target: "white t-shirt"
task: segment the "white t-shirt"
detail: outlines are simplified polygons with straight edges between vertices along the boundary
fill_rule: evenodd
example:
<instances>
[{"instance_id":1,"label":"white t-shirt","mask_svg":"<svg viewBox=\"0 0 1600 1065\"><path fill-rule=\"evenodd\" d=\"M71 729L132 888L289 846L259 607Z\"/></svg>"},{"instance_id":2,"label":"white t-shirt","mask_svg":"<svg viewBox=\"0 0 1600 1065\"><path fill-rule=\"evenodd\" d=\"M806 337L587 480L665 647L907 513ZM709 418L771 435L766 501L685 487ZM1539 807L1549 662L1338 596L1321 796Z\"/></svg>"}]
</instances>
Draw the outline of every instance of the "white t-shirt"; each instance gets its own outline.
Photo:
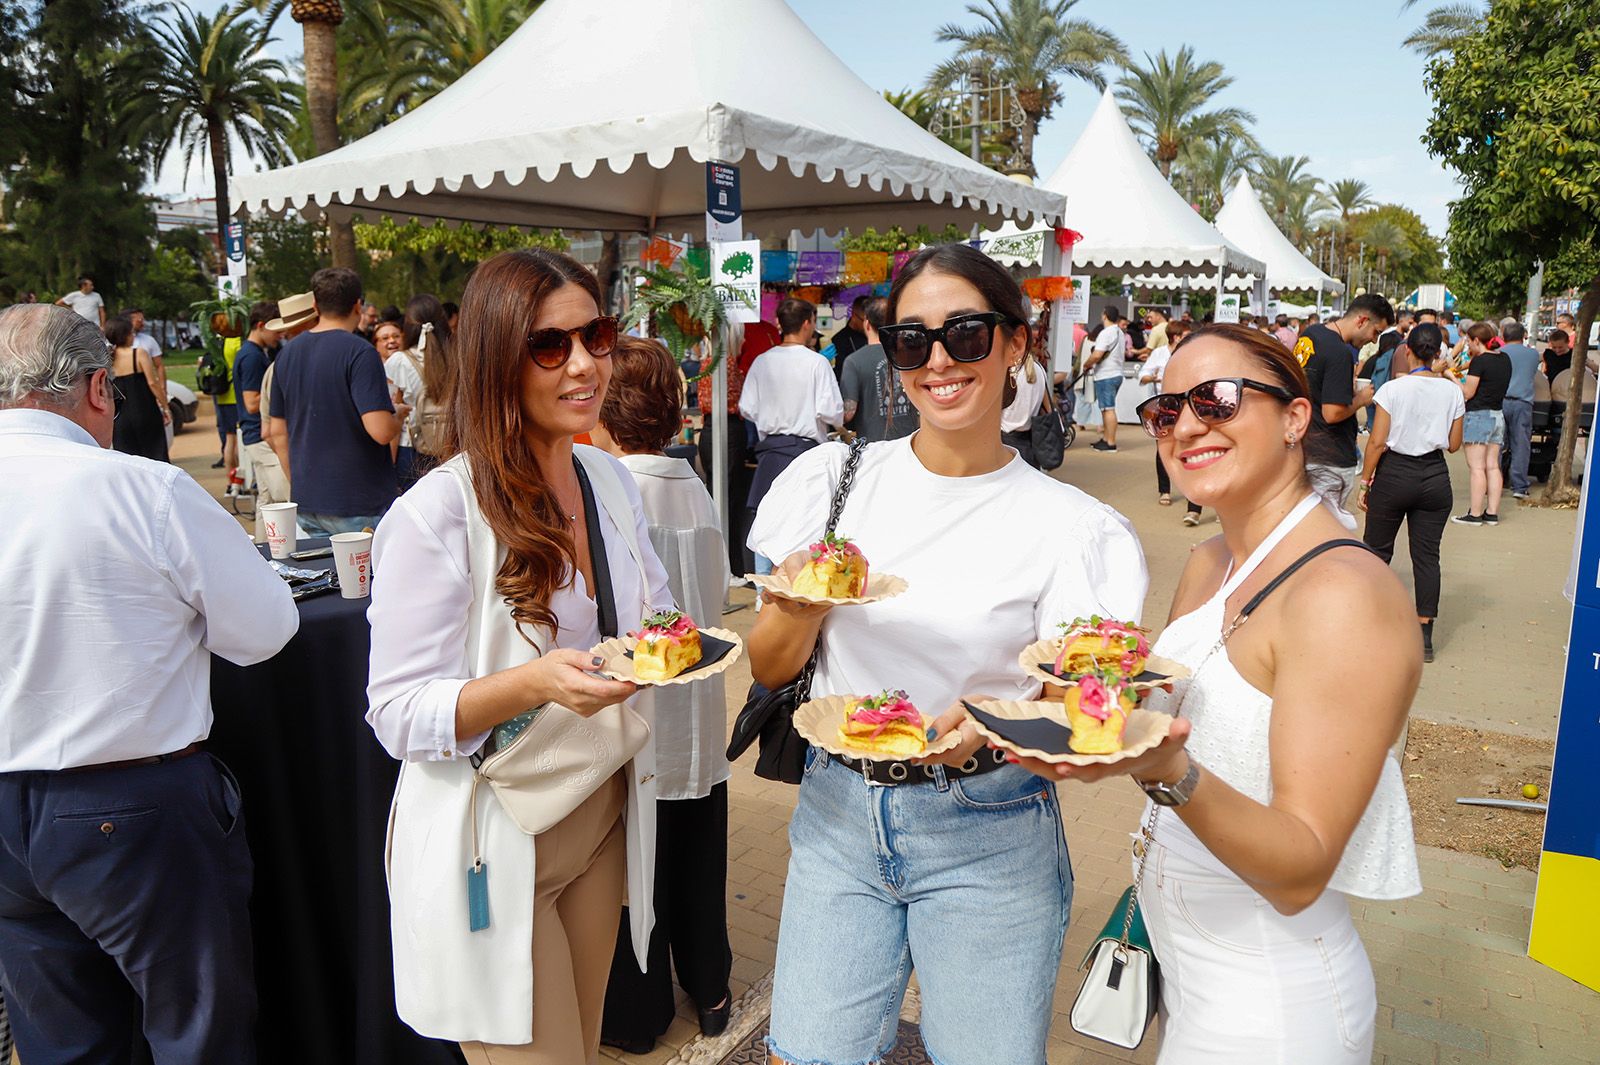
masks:
<instances>
[{"instance_id":1,"label":"white t-shirt","mask_svg":"<svg viewBox=\"0 0 1600 1065\"><path fill-rule=\"evenodd\" d=\"M1017 391L1012 403L1002 410L1001 432L1018 432L1030 429L1033 417L1042 407L1049 375L1031 356L1018 371L1016 379ZM1028 372L1030 365L1033 372L1033 381L1028 381Z\"/></svg>"},{"instance_id":2,"label":"white t-shirt","mask_svg":"<svg viewBox=\"0 0 1600 1065\"><path fill-rule=\"evenodd\" d=\"M1389 450L1411 456L1420 456L1448 447L1453 422L1465 415L1465 404L1461 388L1452 381L1437 377L1407 375L1387 381L1376 393L1374 401L1390 415L1390 429L1386 443Z\"/></svg>"},{"instance_id":3,"label":"white t-shirt","mask_svg":"<svg viewBox=\"0 0 1600 1065\"><path fill-rule=\"evenodd\" d=\"M843 425L843 402L837 379L828 361L805 346L786 344L769 349L756 358L745 378L739 401L740 415L755 423L760 438L779 434L806 437L822 442L827 440L828 426Z\"/></svg>"},{"instance_id":4,"label":"white t-shirt","mask_svg":"<svg viewBox=\"0 0 1600 1065\"><path fill-rule=\"evenodd\" d=\"M403 425L398 445L404 447L412 447L411 423L417 416L417 409L425 393L422 376L412 361L421 364L423 359L414 352L395 351L384 364L385 375L391 386L401 392L404 402L414 408Z\"/></svg>"},{"instance_id":5,"label":"white t-shirt","mask_svg":"<svg viewBox=\"0 0 1600 1065\"><path fill-rule=\"evenodd\" d=\"M102 297L96 290L85 293L80 290L68 294L62 297L62 302L98 328L100 324L99 314L104 304Z\"/></svg>"},{"instance_id":6,"label":"white t-shirt","mask_svg":"<svg viewBox=\"0 0 1600 1065\"><path fill-rule=\"evenodd\" d=\"M1165 369L1171 355L1170 347L1165 344L1154 349L1146 360L1140 374L1141 378L1154 376L1153 384L1159 390L1162 386Z\"/></svg>"},{"instance_id":7,"label":"white t-shirt","mask_svg":"<svg viewBox=\"0 0 1600 1065\"><path fill-rule=\"evenodd\" d=\"M1094 342L1093 351L1107 353L1094 367L1092 377L1096 381L1122 378L1126 351L1126 338L1119 326L1104 327Z\"/></svg>"},{"instance_id":8,"label":"white t-shirt","mask_svg":"<svg viewBox=\"0 0 1600 1065\"><path fill-rule=\"evenodd\" d=\"M836 531L856 541L873 569L905 578L907 592L877 603L831 609L824 621L813 695L870 695L886 688L903 688L926 716L938 716L968 693L1011 699L1032 699L1042 687L1023 673L1016 658L1027 645L1056 634L1058 623L1093 614L1137 621L1147 592L1148 574L1138 538L1125 518L1080 490L1031 468L1018 456L997 472L971 477L943 477L926 470L911 448L914 437L870 445L863 455ZM831 443L804 453L778 478L760 507L747 544L765 557L780 560L820 539L849 448Z\"/></svg>"}]
</instances>

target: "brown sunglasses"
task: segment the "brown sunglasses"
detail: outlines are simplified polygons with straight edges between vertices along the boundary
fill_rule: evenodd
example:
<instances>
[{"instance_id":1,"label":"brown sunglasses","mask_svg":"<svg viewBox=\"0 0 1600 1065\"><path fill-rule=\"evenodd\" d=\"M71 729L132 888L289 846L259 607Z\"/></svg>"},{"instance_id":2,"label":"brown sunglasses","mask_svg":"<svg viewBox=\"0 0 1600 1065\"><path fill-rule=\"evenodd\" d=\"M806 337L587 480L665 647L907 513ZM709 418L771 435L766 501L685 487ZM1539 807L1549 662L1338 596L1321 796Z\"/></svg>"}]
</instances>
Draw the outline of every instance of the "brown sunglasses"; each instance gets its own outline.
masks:
<instances>
[{"instance_id":1,"label":"brown sunglasses","mask_svg":"<svg viewBox=\"0 0 1600 1065\"><path fill-rule=\"evenodd\" d=\"M568 330L550 328L533 331L526 338L528 353L537 366L548 369L558 369L571 357L574 335L580 336L585 350L594 359L609 357L616 348L620 322L616 316L600 316L579 327Z\"/></svg>"}]
</instances>

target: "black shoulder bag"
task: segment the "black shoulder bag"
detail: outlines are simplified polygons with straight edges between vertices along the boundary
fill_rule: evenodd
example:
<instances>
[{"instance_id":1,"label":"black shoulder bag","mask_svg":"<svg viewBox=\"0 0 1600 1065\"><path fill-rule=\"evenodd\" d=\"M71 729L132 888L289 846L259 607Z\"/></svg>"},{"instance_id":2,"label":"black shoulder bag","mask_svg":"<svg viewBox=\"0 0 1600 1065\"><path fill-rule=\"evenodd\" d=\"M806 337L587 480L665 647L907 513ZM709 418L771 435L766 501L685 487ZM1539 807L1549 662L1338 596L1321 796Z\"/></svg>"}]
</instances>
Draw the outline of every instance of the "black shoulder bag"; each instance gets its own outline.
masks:
<instances>
[{"instance_id":1,"label":"black shoulder bag","mask_svg":"<svg viewBox=\"0 0 1600 1065\"><path fill-rule=\"evenodd\" d=\"M795 731L792 720L795 710L808 699L818 657L818 649L814 647L808 660L795 680L773 691L753 682L747 699L736 719L726 754L730 761L735 761L758 739L759 748L755 771L758 777L798 785L803 777L808 743ZM867 442L859 438L853 442L833 497L826 529L827 534L834 533L853 482L854 475Z\"/></svg>"}]
</instances>

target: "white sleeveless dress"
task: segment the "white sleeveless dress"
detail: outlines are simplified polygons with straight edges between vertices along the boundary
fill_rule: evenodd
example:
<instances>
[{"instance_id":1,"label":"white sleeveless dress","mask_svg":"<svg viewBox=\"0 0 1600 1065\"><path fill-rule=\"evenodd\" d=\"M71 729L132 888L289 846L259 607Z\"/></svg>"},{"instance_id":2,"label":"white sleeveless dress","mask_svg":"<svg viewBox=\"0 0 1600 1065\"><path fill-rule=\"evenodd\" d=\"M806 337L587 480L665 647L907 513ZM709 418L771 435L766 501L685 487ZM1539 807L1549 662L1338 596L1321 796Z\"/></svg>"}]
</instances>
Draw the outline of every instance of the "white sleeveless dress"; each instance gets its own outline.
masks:
<instances>
[{"instance_id":1,"label":"white sleeveless dress","mask_svg":"<svg viewBox=\"0 0 1600 1065\"><path fill-rule=\"evenodd\" d=\"M1158 1065L1369 1065L1377 1011L1371 966L1350 918L1346 895L1394 900L1421 892L1409 807L1398 765L1386 758L1375 792L1325 893L1305 911L1287 918L1221 863L1171 810L1159 814L1140 900L1161 969L1163 1028ZM1170 693L1153 693L1148 707L1189 717L1194 727L1187 749L1206 770L1253 799L1267 804L1272 798L1269 738L1272 700L1237 673L1224 648L1213 652L1224 626L1227 599L1320 500L1313 495L1300 503L1205 605L1171 623L1153 647L1155 653L1183 663L1196 673Z\"/></svg>"}]
</instances>

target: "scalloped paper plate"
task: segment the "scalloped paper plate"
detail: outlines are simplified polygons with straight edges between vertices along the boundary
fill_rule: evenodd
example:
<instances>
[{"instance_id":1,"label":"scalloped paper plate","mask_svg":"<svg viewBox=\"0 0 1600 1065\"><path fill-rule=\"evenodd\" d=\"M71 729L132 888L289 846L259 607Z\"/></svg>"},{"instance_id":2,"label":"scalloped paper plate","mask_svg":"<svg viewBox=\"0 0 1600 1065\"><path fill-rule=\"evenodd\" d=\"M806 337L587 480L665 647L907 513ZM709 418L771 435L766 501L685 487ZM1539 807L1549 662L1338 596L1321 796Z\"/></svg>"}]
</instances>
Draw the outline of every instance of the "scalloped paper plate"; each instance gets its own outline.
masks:
<instances>
[{"instance_id":1,"label":"scalloped paper plate","mask_svg":"<svg viewBox=\"0 0 1600 1065\"><path fill-rule=\"evenodd\" d=\"M1041 760L1050 763L1083 766L1115 763L1139 756L1155 747L1166 737L1173 719L1168 715L1139 708L1131 712L1124 734L1124 748L1113 754L1089 755L1073 753L1065 745L1070 732L1061 702L992 700L975 702L962 701L979 733L992 744L1017 755ZM1020 730L1010 728L1009 722L1027 726Z\"/></svg>"},{"instance_id":2,"label":"scalloped paper plate","mask_svg":"<svg viewBox=\"0 0 1600 1065\"><path fill-rule=\"evenodd\" d=\"M870 572L864 596L850 598L836 597L823 597L795 592L788 577L778 573L764 575L750 574L745 577L756 588L768 591L778 597L803 603L837 605L863 605L895 597L905 592L909 586L905 579L889 574Z\"/></svg>"},{"instance_id":3,"label":"scalloped paper plate","mask_svg":"<svg viewBox=\"0 0 1600 1065\"><path fill-rule=\"evenodd\" d=\"M1039 641L1025 648L1019 655L1019 664L1029 676L1044 683L1065 687L1076 683L1076 678L1068 679L1053 673L1053 665L1062 648L1062 639L1058 637ZM1131 687L1142 691L1158 688L1172 681L1189 678L1191 670L1181 663L1159 656L1152 655L1147 660L1145 671L1132 681Z\"/></svg>"},{"instance_id":4,"label":"scalloped paper plate","mask_svg":"<svg viewBox=\"0 0 1600 1065\"><path fill-rule=\"evenodd\" d=\"M793 716L794 727L803 738L822 749L840 756L875 761L902 761L906 759L884 758L879 753L845 744L837 733L847 705L862 697L835 695L808 701L797 708ZM956 747L960 741L960 729L953 729L937 742L929 744L917 757L941 754ZM924 714L924 727L931 725L933 719Z\"/></svg>"},{"instance_id":5,"label":"scalloped paper plate","mask_svg":"<svg viewBox=\"0 0 1600 1065\"><path fill-rule=\"evenodd\" d=\"M632 636L621 636L610 639L592 649L591 653L605 660L598 672L613 679L634 683L640 687L669 686L693 683L715 676L725 671L742 656L743 642L736 632L718 628L699 628L704 648L706 637L732 646L719 657L709 661L705 657L694 666L672 678L656 681L641 680L634 674L634 664L631 653L638 640Z\"/></svg>"}]
</instances>

